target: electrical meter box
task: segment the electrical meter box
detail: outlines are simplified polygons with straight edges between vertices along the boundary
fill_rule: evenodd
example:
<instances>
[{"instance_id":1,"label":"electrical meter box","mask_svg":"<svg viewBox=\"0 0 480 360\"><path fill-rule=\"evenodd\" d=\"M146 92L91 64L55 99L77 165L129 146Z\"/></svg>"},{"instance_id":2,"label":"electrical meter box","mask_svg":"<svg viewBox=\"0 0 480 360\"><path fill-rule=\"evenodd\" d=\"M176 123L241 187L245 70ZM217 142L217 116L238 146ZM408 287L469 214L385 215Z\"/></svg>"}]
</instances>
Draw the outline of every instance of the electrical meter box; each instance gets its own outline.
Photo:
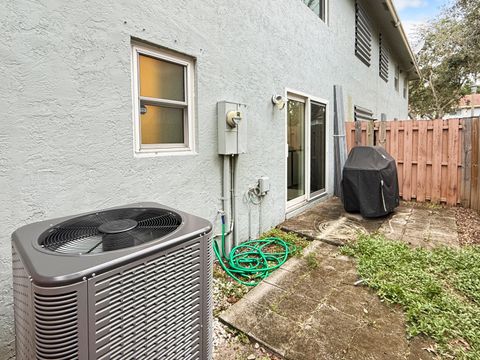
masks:
<instances>
[{"instance_id":1,"label":"electrical meter box","mask_svg":"<svg viewBox=\"0 0 480 360\"><path fill-rule=\"evenodd\" d=\"M218 153L222 155L232 155L247 153L247 130L246 105L242 104L224 101L217 102L218 126Z\"/></svg>"}]
</instances>

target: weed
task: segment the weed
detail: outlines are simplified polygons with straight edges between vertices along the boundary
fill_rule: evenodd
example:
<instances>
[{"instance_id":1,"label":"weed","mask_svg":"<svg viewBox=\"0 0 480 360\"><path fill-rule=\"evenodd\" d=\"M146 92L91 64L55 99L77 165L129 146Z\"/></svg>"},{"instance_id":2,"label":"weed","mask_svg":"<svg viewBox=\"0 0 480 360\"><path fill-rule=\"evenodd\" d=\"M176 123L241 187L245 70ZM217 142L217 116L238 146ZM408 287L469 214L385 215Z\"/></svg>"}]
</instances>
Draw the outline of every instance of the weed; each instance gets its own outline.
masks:
<instances>
[{"instance_id":1,"label":"weed","mask_svg":"<svg viewBox=\"0 0 480 360\"><path fill-rule=\"evenodd\" d=\"M240 342L244 344L250 344L250 340L248 336L244 333L239 331L237 335L237 337Z\"/></svg>"},{"instance_id":2,"label":"weed","mask_svg":"<svg viewBox=\"0 0 480 360\"><path fill-rule=\"evenodd\" d=\"M356 243L349 244L342 248L342 253L355 257L358 261L358 270L365 284L375 289L380 297L389 302L402 305L406 315L409 336L423 334L428 335L436 341L439 352L443 355L460 359L480 359L480 247L468 247L461 249L442 248L431 250L409 248L406 244L388 240L380 235L361 235Z\"/></svg>"},{"instance_id":3,"label":"weed","mask_svg":"<svg viewBox=\"0 0 480 360\"><path fill-rule=\"evenodd\" d=\"M223 269L219 265L215 264L213 268L213 276L215 279L224 280L224 281L228 279L228 276Z\"/></svg>"},{"instance_id":4,"label":"weed","mask_svg":"<svg viewBox=\"0 0 480 360\"><path fill-rule=\"evenodd\" d=\"M218 263L215 263L213 269L213 275L216 288L220 291L221 297L225 298L228 303L235 303L239 300L249 291L248 287L237 282L228 276ZM219 309L220 312L225 309Z\"/></svg>"},{"instance_id":5,"label":"weed","mask_svg":"<svg viewBox=\"0 0 480 360\"><path fill-rule=\"evenodd\" d=\"M278 313L278 303L273 303L269 305L270 309L270 310L276 313Z\"/></svg>"},{"instance_id":6,"label":"weed","mask_svg":"<svg viewBox=\"0 0 480 360\"><path fill-rule=\"evenodd\" d=\"M316 257L314 253L312 252L305 256L305 257L307 264L308 268L312 270L317 268L318 266L318 262Z\"/></svg>"},{"instance_id":7,"label":"weed","mask_svg":"<svg viewBox=\"0 0 480 360\"><path fill-rule=\"evenodd\" d=\"M266 232L261 235L261 238L274 237L278 237L287 242L295 246L292 251L292 255L297 256L301 256L303 250L310 242L304 238L299 236L292 232L286 232L281 230L277 228L274 228Z\"/></svg>"}]
</instances>

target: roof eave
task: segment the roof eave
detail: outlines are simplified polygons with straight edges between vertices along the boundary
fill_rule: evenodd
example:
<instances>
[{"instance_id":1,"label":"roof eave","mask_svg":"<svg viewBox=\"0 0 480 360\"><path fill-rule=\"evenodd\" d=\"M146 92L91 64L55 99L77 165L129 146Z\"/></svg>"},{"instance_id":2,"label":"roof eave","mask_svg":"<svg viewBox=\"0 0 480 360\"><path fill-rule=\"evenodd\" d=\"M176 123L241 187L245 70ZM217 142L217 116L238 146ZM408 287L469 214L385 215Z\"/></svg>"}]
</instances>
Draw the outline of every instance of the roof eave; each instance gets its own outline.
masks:
<instances>
[{"instance_id":1,"label":"roof eave","mask_svg":"<svg viewBox=\"0 0 480 360\"><path fill-rule=\"evenodd\" d=\"M415 54L414 54L407 37L402 24L399 17L392 0L384 0L385 3L392 18L392 22L393 26L397 29L402 40L403 44L407 50L410 58L410 62L412 66L412 69L407 69L407 73L409 74L409 79L418 79L420 72Z\"/></svg>"}]
</instances>

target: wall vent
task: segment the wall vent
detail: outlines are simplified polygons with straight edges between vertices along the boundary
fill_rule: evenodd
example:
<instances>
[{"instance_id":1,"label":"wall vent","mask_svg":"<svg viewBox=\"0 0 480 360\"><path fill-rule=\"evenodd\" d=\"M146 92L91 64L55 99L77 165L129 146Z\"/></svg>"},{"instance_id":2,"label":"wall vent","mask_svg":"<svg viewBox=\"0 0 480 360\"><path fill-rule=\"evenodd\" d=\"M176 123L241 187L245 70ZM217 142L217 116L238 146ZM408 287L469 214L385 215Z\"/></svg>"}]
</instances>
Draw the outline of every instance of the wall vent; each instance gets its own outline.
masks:
<instances>
[{"instance_id":1,"label":"wall vent","mask_svg":"<svg viewBox=\"0 0 480 360\"><path fill-rule=\"evenodd\" d=\"M373 116L373 111L370 110L359 106L354 106L354 119L355 121L364 120L375 120Z\"/></svg>"},{"instance_id":2,"label":"wall vent","mask_svg":"<svg viewBox=\"0 0 480 360\"><path fill-rule=\"evenodd\" d=\"M372 36L370 22L364 9L356 1L355 6L355 54L362 62L368 66L370 66L371 60Z\"/></svg>"},{"instance_id":3,"label":"wall vent","mask_svg":"<svg viewBox=\"0 0 480 360\"><path fill-rule=\"evenodd\" d=\"M384 44L384 40L382 35L380 32L379 37L379 76L386 82L388 82L389 70L389 54L387 49Z\"/></svg>"}]
</instances>

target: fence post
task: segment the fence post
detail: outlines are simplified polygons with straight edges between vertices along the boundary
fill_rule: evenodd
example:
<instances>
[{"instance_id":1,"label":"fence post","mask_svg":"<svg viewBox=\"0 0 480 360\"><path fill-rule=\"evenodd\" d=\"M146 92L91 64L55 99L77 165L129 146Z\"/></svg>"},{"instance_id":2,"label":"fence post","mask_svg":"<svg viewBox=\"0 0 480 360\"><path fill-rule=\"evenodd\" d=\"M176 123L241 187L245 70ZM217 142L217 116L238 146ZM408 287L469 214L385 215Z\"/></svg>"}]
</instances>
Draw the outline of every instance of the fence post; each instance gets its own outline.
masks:
<instances>
[{"instance_id":1,"label":"fence post","mask_svg":"<svg viewBox=\"0 0 480 360\"><path fill-rule=\"evenodd\" d=\"M432 144L433 148L432 169L431 199L432 203L439 203L441 200L441 191L442 169L443 130L443 120L433 120L433 139Z\"/></svg>"},{"instance_id":2,"label":"fence post","mask_svg":"<svg viewBox=\"0 0 480 360\"><path fill-rule=\"evenodd\" d=\"M359 146L362 145L361 135L362 135L361 121L357 120L356 122L355 120L355 146Z\"/></svg>"},{"instance_id":3,"label":"fence post","mask_svg":"<svg viewBox=\"0 0 480 360\"><path fill-rule=\"evenodd\" d=\"M374 144L374 122L372 121L368 121L367 124L367 145L369 146L373 146Z\"/></svg>"},{"instance_id":4,"label":"fence post","mask_svg":"<svg viewBox=\"0 0 480 360\"><path fill-rule=\"evenodd\" d=\"M375 145L379 145L385 148L386 148L386 121L383 119L382 119L379 124L379 137L378 144Z\"/></svg>"},{"instance_id":5,"label":"fence post","mask_svg":"<svg viewBox=\"0 0 480 360\"><path fill-rule=\"evenodd\" d=\"M461 200L462 206L467 208L470 207L471 180L471 161L472 139L472 118L465 118L463 121L463 127L462 136L463 140L462 163L462 173L461 196Z\"/></svg>"},{"instance_id":6,"label":"fence post","mask_svg":"<svg viewBox=\"0 0 480 360\"><path fill-rule=\"evenodd\" d=\"M448 155L447 166L447 188L446 201L448 205L457 205L459 187L458 180L459 135L459 128L460 123L459 119L450 119L448 122L448 146L447 151Z\"/></svg>"},{"instance_id":7,"label":"fence post","mask_svg":"<svg viewBox=\"0 0 480 360\"><path fill-rule=\"evenodd\" d=\"M471 152L471 192L470 196L471 206L472 209L480 210L480 184L479 180L480 174L480 143L479 139L480 135L480 118L476 118L472 120L471 145L472 143Z\"/></svg>"},{"instance_id":8,"label":"fence post","mask_svg":"<svg viewBox=\"0 0 480 360\"><path fill-rule=\"evenodd\" d=\"M417 167L416 200L417 202L421 202L425 201L426 197L426 193L427 187L426 183L427 179L427 145L428 121L419 121L418 124L417 141L416 145L417 149Z\"/></svg>"}]
</instances>

